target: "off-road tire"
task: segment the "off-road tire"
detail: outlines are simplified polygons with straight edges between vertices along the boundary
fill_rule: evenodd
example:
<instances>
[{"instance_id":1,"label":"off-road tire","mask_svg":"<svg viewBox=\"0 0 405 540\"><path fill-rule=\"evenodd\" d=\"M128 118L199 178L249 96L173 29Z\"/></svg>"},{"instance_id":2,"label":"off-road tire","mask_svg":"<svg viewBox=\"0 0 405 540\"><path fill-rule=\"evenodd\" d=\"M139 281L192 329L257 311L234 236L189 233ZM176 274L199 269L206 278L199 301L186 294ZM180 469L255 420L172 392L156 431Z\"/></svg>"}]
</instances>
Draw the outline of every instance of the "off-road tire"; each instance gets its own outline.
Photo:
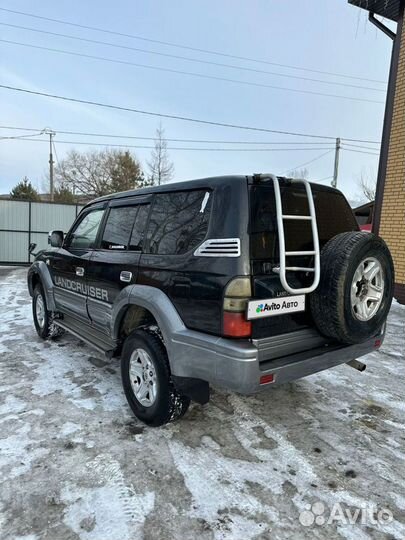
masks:
<instances>
[{"instance_id":1,"label":"off-road tire","mask_svg":"<svg viewBox=\"0 0 405 540\"><path fill-rule=\"evenodd\" d=\"M64 334L64 330L57 326L54 322L54 314L48 310L46 302L46 298L43 289L42 285L39 283L35 286L32 301L32 308L34 324L36 330L39 337L45 340L48 339L54 339ZM44 309L44 322L42 326L38 320L37 316L37 312L36 308L39 297L41 298L43 303Z\"/></svg>"},{"instance_id":2,"label":"off-road tire","mask_svg":"<svg viewBox=\"0 0 405 540\"><path fill-rule=\"evenodd\" d=\"M121 373L123 386L126 398L131 409L137 418L148 425L156 427L178 419L186 413L190 403L190 399L177 391L172 381L167 353L161 338L158 333L142 329L138 329L131 333L125 340L121 357ZM134 350L139 348L143 349L147 352L154 366L158 383L155 402L150 406L146 407L141 404L136 397L131 384L130 375L130 359Z\"/></svg>"},{"instance_id":3,"label":"off-road tire","mask_svg":"<svg viewBox=\"0 0 405 540\"><path fill-rule=\"evenodd\" d=\"M373 234L365 232L346 232L338 235L327 242L321 253L321 274L319 286L310 297L310 307L315 324L322 334L340 342L352 344L359 343L376 335L386 320L392 302L394 282L394 270L392 258L387 246L381 238ZM359 264L368 257L372 257L378 260L383 270L384 280L382 300L378 310L371 319L366 321L356 318L351 301L351 288L355 272Z\"/></svg>"}]
</instances>

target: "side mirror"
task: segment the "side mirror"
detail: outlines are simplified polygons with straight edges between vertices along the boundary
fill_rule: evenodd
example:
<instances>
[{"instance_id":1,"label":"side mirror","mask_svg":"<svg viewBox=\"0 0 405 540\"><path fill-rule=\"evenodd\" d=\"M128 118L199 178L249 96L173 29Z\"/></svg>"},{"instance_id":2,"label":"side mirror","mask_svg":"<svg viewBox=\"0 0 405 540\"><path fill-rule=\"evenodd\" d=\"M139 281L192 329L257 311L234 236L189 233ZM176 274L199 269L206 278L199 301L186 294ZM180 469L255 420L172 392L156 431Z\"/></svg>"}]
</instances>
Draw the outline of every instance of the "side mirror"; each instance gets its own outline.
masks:
<instances>
[{"instance_id":1,"label":"side mirror","mask_svg":"<svg viewBox=\"0 0 405 540\"><path fill-rule=\"evenodd\" d=\"M49 235L48 236L48 242L51 246L52 247L57 247L57 248L61 247L63 243L64 235L63 231L59 231L55 230L57 231L50 231Z\"/></svg>"},{"instance_id":2,"label":"side mirror","mask_svg":"<svg viewBox=\"0 0 405 540\"><path fill-rule=\"evenodd\" d=\"M36 243L31 243L29 244L29 248L28 250L30 255L35 256L37 255L34 251L37 245Z\"/></svg>"}]
</instances>

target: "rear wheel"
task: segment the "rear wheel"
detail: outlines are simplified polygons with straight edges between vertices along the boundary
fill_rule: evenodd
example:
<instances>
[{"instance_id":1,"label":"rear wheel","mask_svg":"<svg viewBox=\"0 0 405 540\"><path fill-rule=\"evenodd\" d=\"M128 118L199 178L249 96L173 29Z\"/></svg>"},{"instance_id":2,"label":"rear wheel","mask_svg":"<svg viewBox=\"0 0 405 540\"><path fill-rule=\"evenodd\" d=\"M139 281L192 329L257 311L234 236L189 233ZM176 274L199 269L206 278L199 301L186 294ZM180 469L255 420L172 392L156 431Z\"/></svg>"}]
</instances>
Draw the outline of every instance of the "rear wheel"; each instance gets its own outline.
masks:
<instances>
[{"instance_id":1,"label":"rear wheel","mask_svg":"<svg viewBox=\"0 0 405 540\"><path fill-rule=\"evenodd\" d=\"M178 392L174 386L171 377L167 353L161 339L157 334L143 330L135 330L125 341L121 358L121 370L123 386L128 403L136 417L147 424L153 426L159 426L179 418L184 415L190 405L190 399Z\"/></svg>"},{"instance_id":2,"label":"rear wheel","mask_svg":"<svg viewBox=\"0 0 405 540\"><path fill-rule=\"evenodd\" d=\"M312 315L319 330L326 336L345 343L358 343L376 335L386 320L392 302L394 279L394 267L388 247L380 237L364 232L348 232L337 235L326 244L321 253L321 279L317 290L311 295L310 302Z\"/></svg>"}]
</instances>

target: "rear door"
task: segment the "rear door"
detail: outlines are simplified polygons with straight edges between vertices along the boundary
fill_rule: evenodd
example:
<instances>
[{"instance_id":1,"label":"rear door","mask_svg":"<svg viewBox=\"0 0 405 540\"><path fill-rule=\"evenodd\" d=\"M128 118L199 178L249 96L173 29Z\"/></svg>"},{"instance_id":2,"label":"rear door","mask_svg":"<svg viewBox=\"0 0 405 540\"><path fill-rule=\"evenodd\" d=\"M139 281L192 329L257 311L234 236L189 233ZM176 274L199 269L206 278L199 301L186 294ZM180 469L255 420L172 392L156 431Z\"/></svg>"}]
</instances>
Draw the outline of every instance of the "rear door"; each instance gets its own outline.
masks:
<instances>
[{"instance_id":1,"label":"rear door","mask_svg":"<svg viewBox=\"0 0 405 540\"><path fill-rule=\"evenodd\" d=\"M281 284L279 277L273 270L279 263L278 237L274 189L270 183L250 185L250 250L253 293L253 297L258 300L281 298L287 295ZM329 239L342 232L358 230L357 222L345 198L339 191L323 186L311 184L316 211L320 248L324 246ZM264 338L306 328L314 324L308 306L308 298L305 298L306 311L261 317L252 321L253 338ZM286 251L304 251L313 249L312 236L310 223L306 221L285 220L285 231ZM281 186L282 201L284 214L293 215L309 215L308 201L303 186L294 184ZM288 272L287 280L295 288L308 286L313 281L313 274L301 272ZM314 267L314 262L311 257L289 257L288 266Z\"/></svg>"},{"instance_id":2,"label":"rear door","mask_svg":"<svg viewBox=\"0 0 405 540\"><path fill-rule=\"evenodd\" d=\"M95 245L100 226L104 213L105 204L95 205L83 211L79 216L66 237L62 247L58 250L50 260L50 269L54 285L54 296L57 310L88 322L87 304L87 273L92 252Z\"/></svg>"},{"instance_id":3,"label":"rear door","mask_svg":"<svg viewBox=\"0 0 405 540\"><path fill-rule=\"evenodd\" d=\"M88 313L93 326L109 335L113 308L119 294L124 287L136 283L140 258L142 251L145 230L150 207L151 195L120 199L110 201L99 242L92 254L87 276L89 289L88 304ZM99 298L96 293L101 289L104 294Z\"/></svg>"},{"instance_id":4,"label":"rear door","mask_svg":"<svg viewBox=\"0 0 405 540\"><path fill-rule=\"evenodd\" d=\"M139 283L161 289L173 303L186 326L219 333L220 318L218 314L218 305L222 300L222 289L219 284L222 276L218 279L213 275L212 264L213 258L200 258L193 254L206 237L210 221L212 198L211 190L203 188L201 189L174 191L155 194L148 226L146 245L140 264Z\"/></svg>"}]
</instances>

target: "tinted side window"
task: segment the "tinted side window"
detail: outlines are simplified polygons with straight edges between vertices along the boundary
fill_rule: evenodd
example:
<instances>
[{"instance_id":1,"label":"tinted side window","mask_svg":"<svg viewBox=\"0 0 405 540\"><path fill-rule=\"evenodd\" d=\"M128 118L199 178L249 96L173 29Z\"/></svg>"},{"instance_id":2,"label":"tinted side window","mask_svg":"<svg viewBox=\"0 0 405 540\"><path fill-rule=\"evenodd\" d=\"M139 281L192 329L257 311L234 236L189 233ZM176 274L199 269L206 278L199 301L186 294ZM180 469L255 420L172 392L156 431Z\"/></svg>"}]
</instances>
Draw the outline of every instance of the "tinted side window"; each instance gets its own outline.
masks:
<instances>
[{"instance_id":1,"label":"tinted side window","mask_svg":"<svg viewBox=\"0 0 405 540\"><path fill-rule=\"evenodd\" d=\"M119 249L124 250L128 248L131 233L136 214L137 214L138 208L136 205L131 207L114 207L110 209L103 235L101 246L102 249Z\"/></svg>"},{"instance_id":2,"label":"tinted side window","mask_svg":"<svg viewBox=\"0 0 405 540\"><path fill-rule=\"evenodd\" d=\"M208 190L200 190L198 191L191 191L175 192L156 195L152 209L148 230L149 252L158 254L183 254L198 246L203 240L207 233L210 214L212 196Z\"/></svg>"},{"instance_id":3,"label":"tinted side window","mask_svg":"<svg viewBox=\"0 0 405 540\"><path fill-rule=\"evenodd\" d=\"M138 207L138 211L132 231L129 249L136 251L141 251L143 247L144 236L146 231L146 227L148 215L149 214L150 204L145 204Z\"/></svg>"},{"instance_id":4,"label":"tinted side window","mask_svg":"<svg viewBox=\"0 0 405 540\"><path fill-rule=\"evenodd\" d=\"M84 249L93 247L96 239L99 227L104 211L104 209L96 209L85 214L69 235L67 246L73 249Z\"/></svg>"}]
</instances>

